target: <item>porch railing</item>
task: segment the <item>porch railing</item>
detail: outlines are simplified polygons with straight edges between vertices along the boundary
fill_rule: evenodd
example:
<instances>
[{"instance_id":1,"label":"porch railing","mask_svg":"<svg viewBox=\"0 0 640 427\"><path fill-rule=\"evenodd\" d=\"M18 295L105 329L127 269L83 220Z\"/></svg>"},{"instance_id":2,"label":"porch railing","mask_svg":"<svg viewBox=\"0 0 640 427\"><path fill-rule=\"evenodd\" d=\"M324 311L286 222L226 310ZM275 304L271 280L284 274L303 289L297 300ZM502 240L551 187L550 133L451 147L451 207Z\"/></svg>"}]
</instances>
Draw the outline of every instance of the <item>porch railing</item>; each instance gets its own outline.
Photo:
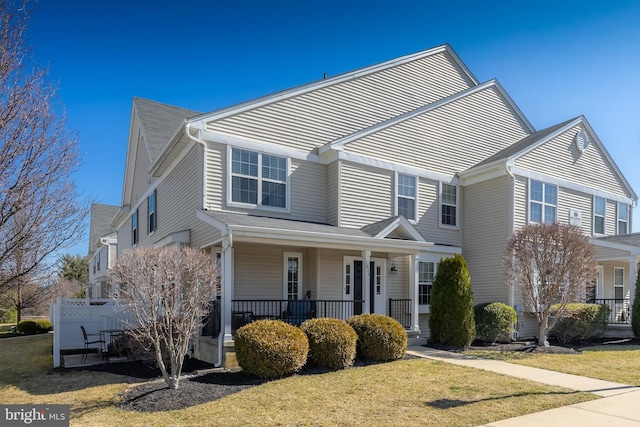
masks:
<instances>
[{"instance_id":1,"label":"porch railing","mask_svg":"<svg viewBox=\"0 0 640 427\"><path fill-rule=\"evenodd\" d=\"M325 317L345 320L354 314L361 313L364 301L360 300L295 300L309 302L304 304L309 309L304 313L292 313L293 309L289 310L290 300L232 300L232 321L231 328L233 333L244 324L263 319L280 319L288 323L298 324L306 318ZM211 301L209 315L202 330L202 335L218 337L222 324L220 301Z\"/></svg>"},{"instance_id":2,"label":"porch railing","mask_svg":"<svg viewBox=\"0 0 640 427\"><path fill-rule=\"evenodd\" d=\"M632 305L629 298L622 299L592 299L588 301L589 303L602 304L609 306L610 312L608 322L610 324L630 324L631 320L631 315Z\"/></svg>"},{"instance_id":3,"label":"porch railing","mask_svg":"<svg viewBox=\"0 0 640 427\"><path fill-rule=\"evenodd\" d=\"M411 311L412 299L389 299L389 306L388 308L389 316L393 318L399 322L405 329L411 329Z\"/></svg>"}]
</instances>

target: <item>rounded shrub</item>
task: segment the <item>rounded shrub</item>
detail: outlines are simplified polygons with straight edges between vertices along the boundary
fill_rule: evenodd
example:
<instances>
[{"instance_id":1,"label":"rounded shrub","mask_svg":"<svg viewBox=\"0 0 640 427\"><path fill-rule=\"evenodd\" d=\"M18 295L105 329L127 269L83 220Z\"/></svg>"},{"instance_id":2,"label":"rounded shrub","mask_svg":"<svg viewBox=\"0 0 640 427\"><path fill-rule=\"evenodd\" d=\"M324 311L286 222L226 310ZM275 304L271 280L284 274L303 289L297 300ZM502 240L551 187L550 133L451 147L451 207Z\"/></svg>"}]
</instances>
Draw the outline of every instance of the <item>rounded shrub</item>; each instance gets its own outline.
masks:
<instances>
[{"instance_id":1,"label":"rounded shrub","mask_svg":"<svg viewBox=\"0 0 640 427\"><path fill-rule=\"evenodd\" d=\"M46 320L37 320L35 321L38 327L38 333L46 333L53 330L53 327L50 321Z\"/></svg>"},{"instance_id":2,"label":"rounded shrub","mask_svg":"<svg viewBox=\"0 0 640 427\"><path fill-rule=\"evenodd\" d=\"M558 341L564 344L573 341L585 341L597 335L606 330L610 310L607 305L578 303L565 304L565 313L563 317L557 320L553 333ZM552 314L557 312L561 306L555 305L551 307Z\"/></svg>"},{"instance_id":3,"label":"rounded shrub","mask_svg":"<svg viewBox=\"0 0 640 427\"><path fill-rule=\"evenodd\" d=\"M464 259L459 253L454 256L441 260L438 264L438 269L432 285L429 323L430 337L434 342L459 348L468 348L476 335L473 305L473 297L467 265Z\"/></svg>"},{"instance_id":4,"label":"rounded shrub","mask_svg":"<svg viewBox=\"0 0 640 427\"><path fill-rule=\"evenodd\" d=\"M482 340L488 343L494 343L498 341L507 341L510 339L509 335L512 330L517 318L517 314L512 306L499 302L478 304L474 306L474 316L475 320L477 337Z\"/></svg>"},{"instance_id":5,"label":"rounded shrub","mask_svg":"<svg viewBox=\"0 0 640 427\"><path fill-rule=\"evenodd\" d=\"M336 370L345 368L351 365L356 355L356 345L358 337L353 328L344 320L328 318L315 318L304 321L300 327L307 335L309 342L309 360L314 364Z\"/></svg>"},{"instance_id":6,"label":"rounded shrub","mask_svg":"<svg viewBox=\"0 0 640 427\"><path fill-rule=\"evenodd\" d=\"M36 322L31 320L23 320L18 323L17 327L17 331L20 333L27 335L33 335L38 333L38 326Z\"/></svg>"},{"instance_id":7,"label":"rounded shrub","mask_svg":"<svg viewBox=\"0 0 640 427\"><path fill-rule=\"evenodd\" d=\"M408 339L406 332L400 323L396 320L388 316L377 314L363 314L350 317L347 322L355 331L358 337L357 346L357 355L362 358L380 361L386 361L398 359L403 357L406 351Z\"/></svg>"},{"instance_id":8,"label":"rounded shrub","mask_svg":"<svg viewBox=\"0 0 640 427\"><path fill-rule=\"evenodd\" d=\"M246 373L266 379L277 378L300 370L306 363L309 350L309 342L305 333L299 328L278 320L260 320L248 324L238 329L234 340L237 360L239 365Z\"/></svg>"}]
</instances>

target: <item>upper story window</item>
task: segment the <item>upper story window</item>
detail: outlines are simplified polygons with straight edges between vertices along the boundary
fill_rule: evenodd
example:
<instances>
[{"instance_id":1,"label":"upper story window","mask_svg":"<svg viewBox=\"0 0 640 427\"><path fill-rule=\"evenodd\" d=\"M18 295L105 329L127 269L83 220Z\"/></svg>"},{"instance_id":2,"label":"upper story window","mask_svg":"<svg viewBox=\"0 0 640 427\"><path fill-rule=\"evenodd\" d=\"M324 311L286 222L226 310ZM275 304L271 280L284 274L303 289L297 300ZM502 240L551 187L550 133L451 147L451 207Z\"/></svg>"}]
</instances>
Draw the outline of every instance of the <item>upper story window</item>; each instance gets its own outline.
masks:
<instances>
[{"instance_id":1,"label":"upper story window","mask_svg":"<svg viewBox=\"0 0 640 427\"><path fill-rule=\"evenodd\" d=\"M401 215L410 220L416 220L416 196L417 192L416 185L416 178L417 177L403 174L397 174L397 214Z\"/></svg>"},{"instance_id":2,"label":"upper story window","mask_svg":"<svg viewBox=\"0 0 640 427\"><path fill-rule=\"evenodd\" d=\"M148 233L153 233L157 228L157 190L155 190L148 196Z\"/></svg>"},{"instance_id":3,"label":"upper story window","mask_svg":"<svg viewBox=\"0 0 640 427\"><path fill-rule=\"evenodd\" d=\"M629 205L625 203L620 203L619 201L617 211L617 226L618 234L627 234L628 232Z\"/></svg>"},{"instance_id":4,"label":"upper story window","mask_svg":"<svg viewBox=\"0 0 640 427\"><path fill-rule=\"evenodd\" d=\"M605 211L606 201L604 198L595 196L593 200L593 234L604 235L605 233Z\"/></svg>"},{"instance_id":5,"label":"upper story window","mask_svg":"<svg viewBox=\"0 0 640 427\"><path fill-rule=\"evenodd\" d=\"M231 202L283 209L287 208L288 163L287 158L260 153L241 149L233 148L231 156Z\"/></svg>"},{"instance_id":6,"label":"upper story window","mask_svg":"<svg viewBox=\"0 0 640 427\"><path fill-rule=\"evenodd\" d=\"M131 238L132 245L136 245L139 241L139 236L138 215L138 210L136 209L132 216L132 240Z\"/></svg>"},{"instance_id":7,"label":"upper story window","mask_svg":"<svg viewBox=\"0 0 640 427\"><path fill-rule=\"evenodd\" d=\"M96 261L97 265L97 271L100 271L101 267L101 262L100 257L101 259L101 254L100 249L97 253Z\"/></svg>"},{"instance_id":8,"label":"upper story window","mask_svg":"<svg viewBox=\"0 0 640 427\"><path fill-rule=\"evenodd\" d=\"M440 224L445 226L458 227L458 222L457 216L458 208L458 187L455 185L441 183L440 192L440 209L441 213L440 220Z\"/></svg>"},{"instance_id":9,"label":"upper story window","mask_svg":"<svg viewBox=\"0 0 640 427\"><path fill-rule=\"evenodd\" d=\"M557 201L557 186L532 180L530 182L530 196L529 194L530 203L529 222L543 222L548 223L556 221Z\"/></svg>"},{"instance_id":10,"label":"upper story window","mask_svg":"<svg viewBox=\"0 0 640 427\"><path fill-rule=\"evenodd\" d=\"M424 305L430 304L430 298L432 286L433 281L435 277L435 262L418 262L418 296L419 304Z\"/></svg>"}]
</instances>

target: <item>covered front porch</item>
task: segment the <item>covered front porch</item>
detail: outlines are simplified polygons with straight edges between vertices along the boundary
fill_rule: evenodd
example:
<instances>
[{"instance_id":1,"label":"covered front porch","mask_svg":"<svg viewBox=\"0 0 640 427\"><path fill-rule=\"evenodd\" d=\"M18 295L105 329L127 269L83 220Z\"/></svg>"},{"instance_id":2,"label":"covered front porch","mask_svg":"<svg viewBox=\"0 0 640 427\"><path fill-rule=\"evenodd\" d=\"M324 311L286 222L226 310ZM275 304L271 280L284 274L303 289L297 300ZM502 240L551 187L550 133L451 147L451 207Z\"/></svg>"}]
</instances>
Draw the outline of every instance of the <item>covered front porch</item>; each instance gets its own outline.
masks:
<instances>
[{"instance_id":1,"label":"covered front porch","mask_svg":"<svg viewBox=\"0 0 640 427\"><path fill-rule=\"evenodd\" d=\"M202 332L218 349L232 345L234 332L244 324L261 319L279 319L297 325L311 317L328 317L346 319L354 314L373 313L389 315L399 321L410 334L419 334L419 321L417 262L420 254L443 251L442 256L448 256L449 248L443 248L428 241L401 215L360 229L350 229L326 225L247 215L202 211L197 216L220 231L220 238L205 247L218 260L222 273L220 300L213 302L211 320ZM220 353L214 363L225 363Z\"/></svg>"},{"instance_id":2,"label":"covered front porch","mask_svg":"<svg viewBox=\"0 0 640 427\"><path fill-rule=\"evenodd\" d=\"M622 235L610 236L592 239L592 243L596 250L597 265L596 270L596 285L587 297L587 302L607 305L610 309L608 335L625 337L632 336L631 327L631 318L633 301L635 294L635 285L640 259L640 232Z\"/></svg>"}]
</instances>

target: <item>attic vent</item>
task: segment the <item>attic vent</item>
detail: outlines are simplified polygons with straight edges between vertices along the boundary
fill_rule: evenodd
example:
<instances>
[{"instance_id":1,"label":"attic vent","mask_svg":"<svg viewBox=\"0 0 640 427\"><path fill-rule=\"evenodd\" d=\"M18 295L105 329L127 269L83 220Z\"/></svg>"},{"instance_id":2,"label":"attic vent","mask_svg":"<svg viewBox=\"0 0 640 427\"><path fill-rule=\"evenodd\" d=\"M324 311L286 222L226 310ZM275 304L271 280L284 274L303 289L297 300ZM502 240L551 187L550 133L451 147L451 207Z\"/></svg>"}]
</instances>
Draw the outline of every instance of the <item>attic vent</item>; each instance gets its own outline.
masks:
<instances>
[{"instance_id":1,"label":"attic vent","mask_svg":"<svg viewBox=\"0 0 640 427\"><path fill-rule=\"evenodd\" d=\"M587 134L584 130L585 129L580 129L576 135L575 134L574 140L577 150L581 153L583 153L587 148L590 142L590 141Z\"/></svg>"}]
</instances>

